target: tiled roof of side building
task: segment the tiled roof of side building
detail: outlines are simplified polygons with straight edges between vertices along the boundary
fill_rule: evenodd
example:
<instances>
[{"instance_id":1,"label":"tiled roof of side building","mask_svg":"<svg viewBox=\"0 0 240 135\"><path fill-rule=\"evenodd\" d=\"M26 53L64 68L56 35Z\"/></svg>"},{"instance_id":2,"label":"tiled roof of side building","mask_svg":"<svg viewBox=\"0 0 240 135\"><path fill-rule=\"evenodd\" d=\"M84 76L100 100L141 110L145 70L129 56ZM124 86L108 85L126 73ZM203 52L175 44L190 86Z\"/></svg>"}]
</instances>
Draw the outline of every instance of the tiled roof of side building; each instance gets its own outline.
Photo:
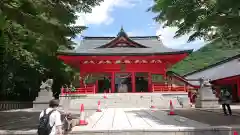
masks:
<instances>
[{"instance_id":1,"label":"tiled roof of side building","mask_svg":"<svg viewBox=\"0 0 240 135\"><path fill-rule=\"evenodd\" d=\"M188 74L184 75L184 78L189 79L194 79L203 78L212 80L212 81L229 77L231 77L235 76L240 75L240 62L239 57L240 59L240 54L237 55L232 57L231 57L222 61L218 62L215 64L209 66L205 68L192 72Z\"/></svg>"},{"instance_id":2,"label":"tiled roof of side building","mask_svg":"<svg viewBox=\"0 0 240 135\"><path fill-rule=\"evenodd\" d=\"M161 53L165 54L184 53L190 53L193 51L191 50L181 50L169 48L164 45L163 44L161 40L156 36L140 36L136 37L128 37L132 40L144 46L149 47L147 48L97 48L108 43L114 39L116 37L84 37L80 44L76 49L71 52L66 52L66 54L69 53L70 53L73 55L95 55L108 54L112 55L123 54L133 54L131 55L137 54L135 55L144 54L157 54ZM63 53L65 53L65 52L64 50Z\"/></svg>"}]
</instances>

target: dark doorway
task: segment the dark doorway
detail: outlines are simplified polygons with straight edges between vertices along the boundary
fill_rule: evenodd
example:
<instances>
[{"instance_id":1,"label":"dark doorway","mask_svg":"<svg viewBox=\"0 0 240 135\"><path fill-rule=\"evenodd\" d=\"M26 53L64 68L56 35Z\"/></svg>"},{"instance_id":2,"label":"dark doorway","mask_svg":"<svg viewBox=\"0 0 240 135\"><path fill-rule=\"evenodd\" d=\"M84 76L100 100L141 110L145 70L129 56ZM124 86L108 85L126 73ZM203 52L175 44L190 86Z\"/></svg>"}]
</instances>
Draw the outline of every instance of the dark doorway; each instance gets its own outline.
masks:
<instances>
[{"instance_id":1,"label":"dark doorway","mask_svg":"<svg viewBox=\"0 0 240 135\"><path fill-rule=\"evenodd\" d=\"M148 92L148 73L136 73L136 92Z\"/></svg>"},{"instance_id":2,"label":"dark doorway","mask_svg":"<svg viewBox=\"0 0 240 135\"><path fill-rule=\"evenodd\" d=\"M136 77L136 92L148 92L148 81L143 78L145 77Z\"/></svg>"},{"instance_id":3,"label":"dark doorway","mask_svg":"<svg viewBox=\"0 0 240 135\"><path fill-rule=\"evenodd\" d=\"M108 78L104 77L102 78L104 79L99 79L98 82L98 93L104 93L104 91L109 92L109 90L111 87L111 82Z\"/></svg>"}]
</instances>

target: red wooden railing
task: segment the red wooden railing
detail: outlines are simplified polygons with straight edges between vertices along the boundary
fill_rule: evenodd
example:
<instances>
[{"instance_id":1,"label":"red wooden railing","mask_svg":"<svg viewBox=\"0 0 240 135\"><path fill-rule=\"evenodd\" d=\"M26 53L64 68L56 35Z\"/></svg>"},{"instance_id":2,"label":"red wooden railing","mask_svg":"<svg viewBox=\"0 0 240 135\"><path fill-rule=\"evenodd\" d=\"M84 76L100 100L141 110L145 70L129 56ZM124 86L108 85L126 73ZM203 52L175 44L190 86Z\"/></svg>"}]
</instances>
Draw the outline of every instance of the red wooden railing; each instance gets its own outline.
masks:
<instances>
[{"instance_id":1,"label":"red wooden railing","mask_svg":"<svg viewBox=\"0 0 240 135\"><path fill-rule=\"evenodd\" d=\"M94 84L88 84L90 85L86 85L85 87L76 88L76 90L74 91L69 90L66 88L62 88L61 91L61 95L64 95L69 94L67 95L76 94L95 94L96 92L96 85Z\"/></svg>"},{"instance_id":2,"label":"red wooden railing","mask_svg":"<svg viewBox=\"0 0 240 135\"><path fill-rule=\"evenodd\" d=\"M187 92L188 91L187 87L183 86L172 86L164 85L156 84L152 84L152 92Z\"/></svg>"}]
</instances>

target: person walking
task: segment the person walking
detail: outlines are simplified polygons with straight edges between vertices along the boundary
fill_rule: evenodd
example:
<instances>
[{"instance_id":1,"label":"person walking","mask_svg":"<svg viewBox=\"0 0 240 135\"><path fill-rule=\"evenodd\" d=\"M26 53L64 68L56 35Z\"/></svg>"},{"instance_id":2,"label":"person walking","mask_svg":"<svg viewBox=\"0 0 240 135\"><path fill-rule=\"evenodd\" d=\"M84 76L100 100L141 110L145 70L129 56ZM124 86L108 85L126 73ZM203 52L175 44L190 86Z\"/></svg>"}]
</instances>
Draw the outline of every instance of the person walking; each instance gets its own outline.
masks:
<instances>
[{"instance_id":1,"label":"person walking","mask_svg":"<svg viewBox=\"0 0 240 135\"><path fill-rule=\"evenodd\" d=\"M230 92L225 89L223 90L221 90L220 99L220 103L221 101L223 111L226 116L228 115L229 112L230 117L232 115L232 111L230 106L231 100L231 96ZM226 109L227 106L227 111ZM228 109L228 114L227 112Z\"/></svg>"},{"instance_id":2,"label":"person walking","mask_svg":"<svg viewBox=\"0 0 240 135\"><path fill-rule=\"evenodd\" d=\"M61 116L60 112L57 109L57 108L59 105L59 101L54 99L49 102L49 107L41 112L40 115L39 120L38 131L38 135L63 135L62 127Z\"/></svg>"}]
</instances>

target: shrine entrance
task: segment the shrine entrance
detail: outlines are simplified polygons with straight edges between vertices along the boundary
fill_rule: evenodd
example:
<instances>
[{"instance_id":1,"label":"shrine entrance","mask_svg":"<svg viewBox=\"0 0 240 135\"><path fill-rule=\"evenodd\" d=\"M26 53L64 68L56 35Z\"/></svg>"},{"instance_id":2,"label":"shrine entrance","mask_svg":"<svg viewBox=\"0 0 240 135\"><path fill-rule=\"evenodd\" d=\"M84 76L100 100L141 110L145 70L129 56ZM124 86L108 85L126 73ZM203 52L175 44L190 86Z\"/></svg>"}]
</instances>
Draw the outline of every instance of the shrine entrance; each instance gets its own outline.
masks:
<instances>
[{"instance_id":1,"label":"shrine entrance","mask_svg":"<svg viewBox=\"0 0 240 135\"><path fill-rule=\"evenodd\" d=\"M100 77L99 76L98 83L98 93L102 93L106 92L108 93L112 93L111 86L112 83L114 83L115 87L115 89L114 93L124 93L133 92L132 85L133 87L132 80L132 76L131 78L132 73L128 72L117 72L119 73L115 73L115 77L114 81L115 82L111 82L112 79L110 75L106 75L106 74ZM136 91L134 92L149 92L148 89L149 89L148 82L148 73L142 73L138 72L140 73L136 73L135 80Z\"/></svg>"},{"instance_id":2,"label":"shrine entrance","mask_svg":"<svg viewBox=\"0 0 240 135\"><path fill-rule=\"evenodd\" d=\"M118 93L123 93L132 92L132 84L131 73L126 73L120 72L122 73L116 73L115 76L115 83L114 81L115 85L115 92Z\"/></svg>"}]
</instances>

